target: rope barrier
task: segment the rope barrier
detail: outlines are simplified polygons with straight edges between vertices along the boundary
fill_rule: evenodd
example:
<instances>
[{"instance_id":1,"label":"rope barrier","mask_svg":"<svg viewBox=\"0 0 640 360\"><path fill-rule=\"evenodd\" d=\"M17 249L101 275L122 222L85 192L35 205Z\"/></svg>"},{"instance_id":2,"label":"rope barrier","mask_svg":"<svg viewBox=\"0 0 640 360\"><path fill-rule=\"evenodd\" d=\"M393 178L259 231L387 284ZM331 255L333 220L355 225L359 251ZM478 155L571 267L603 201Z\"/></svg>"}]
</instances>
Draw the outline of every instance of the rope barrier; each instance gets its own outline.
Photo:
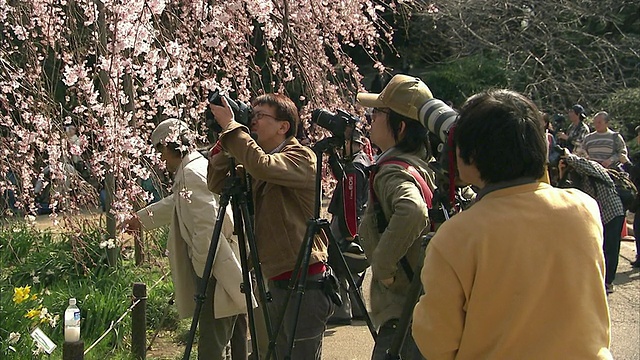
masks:
<instances>
[{"instance_id":1,"label":"rope barrier","mask_svg":"<svg viewBox=\"0 0 640 360\"><path fill-rule=\"evenodd\" d=\"M114 322L112 321L108 329L96 340L84 351L84 356L97 345L101 341L114 329L116 325L124 319L126 315L130 313L140 301L142 299L138 299ZM149 291L156 287L157 285L167 277L168 273L164 273L162 277L155 282L149 289Z\"/></svg>"}]
</instances>

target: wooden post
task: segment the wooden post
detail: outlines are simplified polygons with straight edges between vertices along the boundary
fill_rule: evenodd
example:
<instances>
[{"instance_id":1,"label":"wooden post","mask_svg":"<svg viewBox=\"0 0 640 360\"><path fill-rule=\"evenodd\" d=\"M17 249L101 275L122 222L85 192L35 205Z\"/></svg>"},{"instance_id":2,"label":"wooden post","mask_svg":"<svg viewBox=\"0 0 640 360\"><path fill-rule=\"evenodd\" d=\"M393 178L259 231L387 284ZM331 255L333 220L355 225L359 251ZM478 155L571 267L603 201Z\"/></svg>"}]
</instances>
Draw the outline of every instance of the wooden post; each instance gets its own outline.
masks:
<instances>
[{"instance_id":1,"label":"wooden post","mask_svg":"<svg viewBox=\"0 0 640 360\"><path fill-rule=\"evenodd\" d=\"M76 342L64 342L63 347L63 360L84 360L84 341L80 340Z\"/></svg>"},{"instance_id":2,"label":"wooden post","mask_svg":"<svg viewBox=\"0 0 640 360\"><path fill-rule=\"evenodd\" d=\"M147 294L146 285L143 283L133 283L133 301L139 301L132 311L131 320L132 318L132 340L131 349L133 358L137 360L146 358L146 306Z\"/></svg>"}]
</instances>

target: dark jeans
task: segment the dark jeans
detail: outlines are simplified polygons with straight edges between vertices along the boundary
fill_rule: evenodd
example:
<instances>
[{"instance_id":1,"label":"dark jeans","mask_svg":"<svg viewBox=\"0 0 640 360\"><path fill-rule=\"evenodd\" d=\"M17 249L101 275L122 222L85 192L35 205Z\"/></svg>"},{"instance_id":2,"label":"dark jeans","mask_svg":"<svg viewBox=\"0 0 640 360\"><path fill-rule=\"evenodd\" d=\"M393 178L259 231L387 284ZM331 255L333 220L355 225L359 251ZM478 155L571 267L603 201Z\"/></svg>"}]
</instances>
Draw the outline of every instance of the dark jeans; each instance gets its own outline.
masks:
<instances>
[{"instance_id":1,"label":"dark jeans","mask_svg":"<svg viewBox=\"0 0 640 360\"><path fill-rule=\"evenodd\" d=\"M622 226L625 225L625 216L617 216L604 225L604 236L603 249L606 269L605 278L605 283L612 284L615 278L619 259Z\"/></svg>"},{"instance_id":2,"label":"dark jeans","mask_svg":"<svg viewBox=\"0 0 640 360\"><path fill-rule=\"evenodd\" d=\"M248 318L247 314L241 314L237 316L234 328L233 333L231 340L231 352L232 360L248 360Z\"/></svg>"},{"instance_id":3,"label":"dark jeans","mask_svg":"<svg viewBox=\"0 0 640 360\"><path fill-rule=\"evenodd\" d=\"M394 337L397 331L398 319L391 319L381 326L378 332L372 355L371 360L383 360L387 359L387 351L391 346ZM404 360L424 360L424 359L419 351L411 334L411 329L409 329L403 345L400 351L400 357Z\"/></svg>"}]
</instances>

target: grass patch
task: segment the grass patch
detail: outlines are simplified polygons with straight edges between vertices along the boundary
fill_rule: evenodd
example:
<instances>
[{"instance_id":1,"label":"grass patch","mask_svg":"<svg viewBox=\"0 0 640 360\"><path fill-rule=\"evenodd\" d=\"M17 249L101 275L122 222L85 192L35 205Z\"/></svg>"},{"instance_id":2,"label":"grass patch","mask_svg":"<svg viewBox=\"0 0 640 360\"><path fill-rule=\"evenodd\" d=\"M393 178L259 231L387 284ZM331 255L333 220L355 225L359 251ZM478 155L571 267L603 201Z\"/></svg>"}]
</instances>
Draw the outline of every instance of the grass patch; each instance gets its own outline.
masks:
<instances>
[{"instance_id":1,"label":"grass patch","mask_svg":"<svg viewBox=\"0 0 640 360\"><path fill-rule=\"evenodd\" d=\"M87 348L106 331L132 305L132 283L137 282L147 283L147 328L150 333L159 328L174 330L179 327L175 307L167 305L173 294L173 286L170 280L168 260L164 255L167 233L166 229L147 233L145 243L147 262L137 267L128 246L121 249L117 266L108 267L104 245L105 235L101 227L84 224L81 228L57 233L38 229L27 222L15 222L0 227L0 350L0 359L30 359L47 358L39 353L29 334L33 328L40 327L58 346L51 358L62 358L63 330L63 315L70 297L76 298L82 314L81 327L81 336ZM130 339L130 318L128 314L103 340L86 355L84 359L129 359Z\"/></svg>"}]
</instances>

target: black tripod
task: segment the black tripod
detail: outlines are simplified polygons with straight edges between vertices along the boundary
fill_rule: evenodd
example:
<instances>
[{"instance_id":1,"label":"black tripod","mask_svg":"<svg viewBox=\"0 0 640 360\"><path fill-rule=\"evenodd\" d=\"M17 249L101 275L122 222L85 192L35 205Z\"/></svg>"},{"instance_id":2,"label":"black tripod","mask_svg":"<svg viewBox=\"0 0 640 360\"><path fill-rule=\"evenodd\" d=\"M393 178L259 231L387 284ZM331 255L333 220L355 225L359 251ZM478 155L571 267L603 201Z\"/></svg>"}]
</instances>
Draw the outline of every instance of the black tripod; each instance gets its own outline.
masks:
<instances>
[{"instance_id":1,"label":"black tripod","mask_svg":"<svg viewBox=\"0 0 640 360\"><path fill-rule=\"evenodd\" d=\"M221 193L219 209L216 220L202 279L198 292L195 296L196 305L184 355L182 360L189 360L190 355L201 309L206 297L206 291L220 237L227 205L231 202L234 221L234 232L238 238L243 277L243 282L240 289L245 295L249 323L249 327L252 340L252 350L258 360L259 355L253 308L252 286L248 269L246 245L248 241L252 263L254 268L258 291L261 303L265 304L271 300L264 283L256 246L252 219L249 209L247 194L251 192L246 189L251 182L248 178L243 181L236 173L234 158L229 158L229 175L226 179ZM267 307L263 306L263 312L269 339L272 339L270 317ZM248 239L245 243L245 233Z\"/></svg>"},{"instance_id":2,"label":"black tripod","mask_svg":"<svg viewBox=\"0 0 640 360\"><path fill-rule=\"evenodd\" d=\"M314 213L314 218L308 220L306 232L288 287L290 296L287 297L281 312L274 337L270 337L269 350L267 354L268 360L275 349L275 341L284 322L284 318L292 295L295 290L294 307L294 315L289 324L291 337L288 342L287 352L285 359L291 359L292 352L302 299L304 294L313 241L314 237L322 231L326 234L331 245L339 248L336 240L331 231L329 222L325 219L320 218L321 196L321 182L322 156L324 152L342 145L342 140L332 137L318 142L313 148L317 158L316 169L316 179L315 189L316 193ZM343 269L350 287L350 291L358 304L363 310L366 308L358 287L353 278L342 253L337 250L339 262ZM364 311L366 323L375 341L377 334L368 313Z\"/></svg>"}]
</instances>

